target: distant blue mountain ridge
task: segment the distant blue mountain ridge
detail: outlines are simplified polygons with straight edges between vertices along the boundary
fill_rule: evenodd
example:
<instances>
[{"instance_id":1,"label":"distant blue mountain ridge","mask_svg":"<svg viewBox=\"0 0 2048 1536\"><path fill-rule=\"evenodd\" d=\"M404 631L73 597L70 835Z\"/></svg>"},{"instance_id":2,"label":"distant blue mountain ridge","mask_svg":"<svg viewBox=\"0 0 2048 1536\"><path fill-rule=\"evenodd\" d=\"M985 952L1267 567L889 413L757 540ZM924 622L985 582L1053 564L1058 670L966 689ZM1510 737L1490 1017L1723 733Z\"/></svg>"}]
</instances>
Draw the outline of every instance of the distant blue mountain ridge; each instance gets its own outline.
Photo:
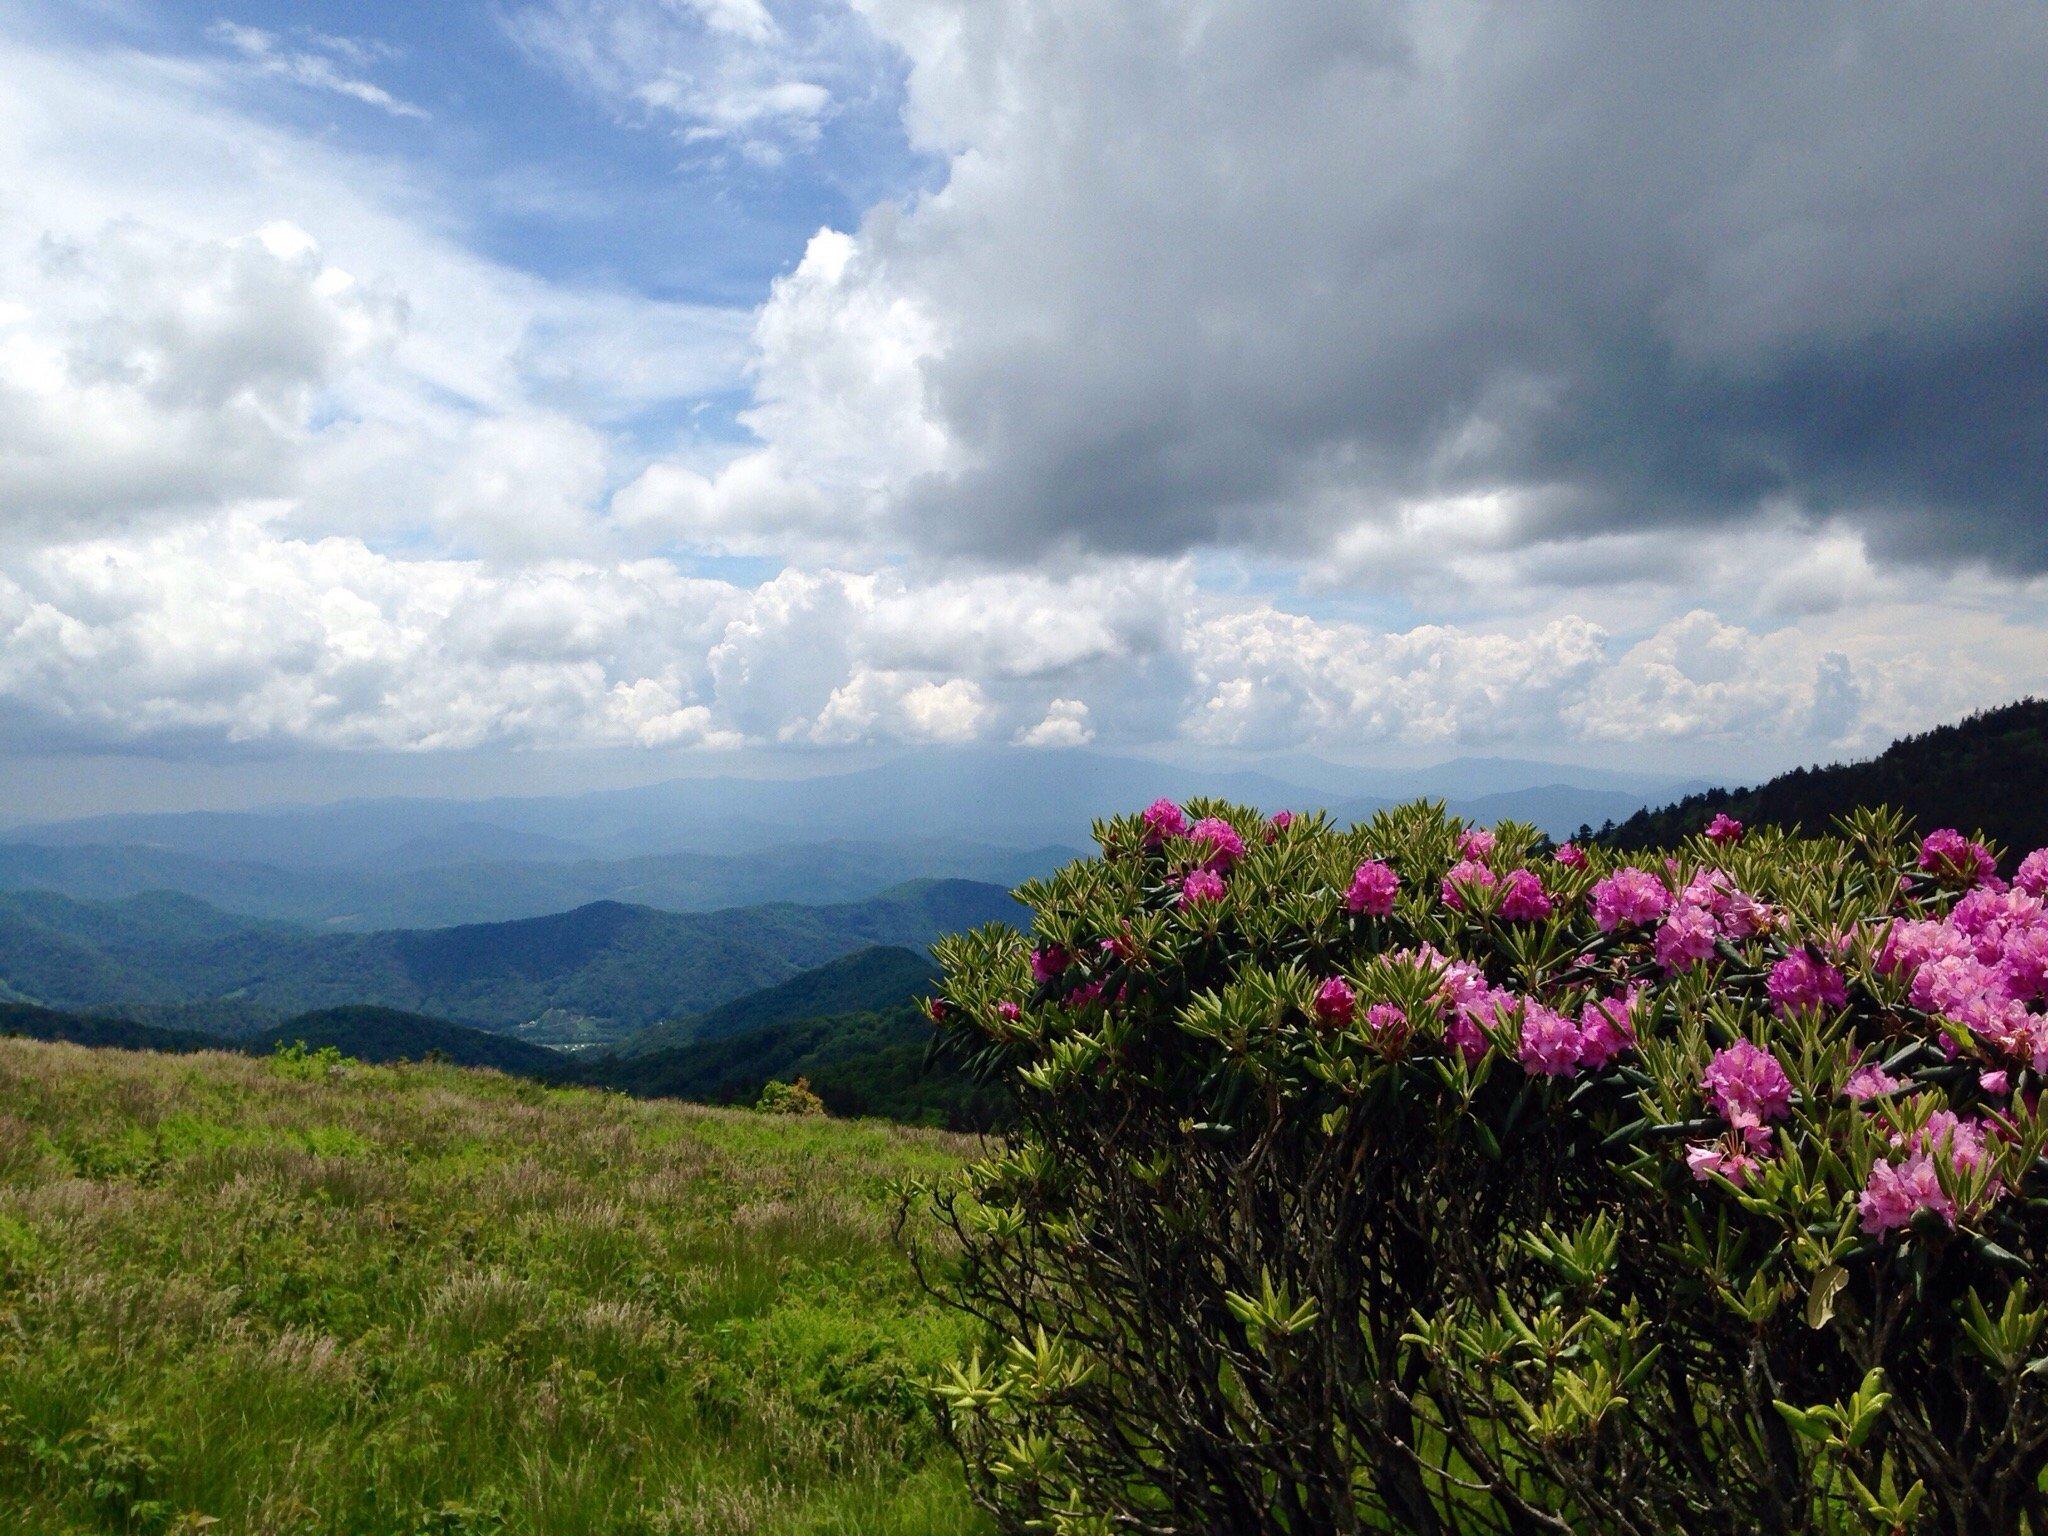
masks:
<instances>
[{"instance_id":1,"label":"distant blue mountain ridge","mask_svg":"<svg viewBox=\"0 0 2048 1536\"><path fill-rule=\"evenodd\" d=\"M855 900L912 877L946 877L1009 885L1056 867L1086 846L1093 819L1134 809L1159 796L1216 795L1273 810L1324 807L1344 821L1423 794L1448 798L1452 811L1479 821L1530 819L1555 835L1614 819L1698 786L1692 781L1500 759L1463 759L1426 770L1363 771L1293 754L1275 761L1288 775L1231 768L1209 770L1101 753L991 750L922 752L881 767L798 779L705 777L576 795L521 798L360 800L249 811L119 814L15 829L0 846L0 889L51 889L85 899L110 899L160 888L187 893L232 911L351 930L513 920L609 899L683 912L771 900Z\"/></svg>"}]
</instances>

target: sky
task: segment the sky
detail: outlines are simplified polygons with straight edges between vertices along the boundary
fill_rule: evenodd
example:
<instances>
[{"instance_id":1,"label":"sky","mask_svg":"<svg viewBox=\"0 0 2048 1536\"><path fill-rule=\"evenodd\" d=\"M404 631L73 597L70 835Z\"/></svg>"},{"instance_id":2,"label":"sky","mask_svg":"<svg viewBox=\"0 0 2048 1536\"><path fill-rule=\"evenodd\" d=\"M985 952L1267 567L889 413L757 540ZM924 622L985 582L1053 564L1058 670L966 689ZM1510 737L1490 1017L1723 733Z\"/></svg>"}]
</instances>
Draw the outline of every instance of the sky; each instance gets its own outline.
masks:
<instances>
[{"instance_id":1,"label":"sky","mask_svg":"<svg viewBox=\"0 0 2048 1536\"><path fill-rule=\"evenodd\" d=\"M41 813L379 790L507 789L743 767L777 772L962 744L1236 760L1289 751L1366 764L1500 754L1734 779L1874 749L1895 736L2048 686L2048 9L2027 1L1642 7L1638 3L1306 0L247 0L0 0L0 765L8 820Z\"/></svg>"}]
</instances>

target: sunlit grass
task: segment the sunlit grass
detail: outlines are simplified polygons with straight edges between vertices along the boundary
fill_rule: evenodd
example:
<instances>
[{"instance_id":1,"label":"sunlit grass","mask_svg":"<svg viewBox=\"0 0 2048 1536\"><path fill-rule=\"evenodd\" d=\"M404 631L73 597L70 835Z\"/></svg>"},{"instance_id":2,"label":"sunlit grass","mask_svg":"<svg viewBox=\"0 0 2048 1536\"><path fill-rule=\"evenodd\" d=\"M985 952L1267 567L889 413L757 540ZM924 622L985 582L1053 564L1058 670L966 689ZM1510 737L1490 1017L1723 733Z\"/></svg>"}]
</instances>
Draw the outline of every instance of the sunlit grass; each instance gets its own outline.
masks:
<instances>
[{"instance_id":1,"label":"sunlit grass","mask_svg":"<svg viewBox=\"0 0 2048 1536\"><path fill-rule=\"evenodd\" d=\"M965 1141L881 1125L787 1120L559 1090L443 1067L302 1069L223 1055L161 1057L0 1040L0 1502L9 1532L421 1533L827 1533L946 1536L978 1529L955 1472L935 1446L918 1378L964 1346L960 1323L918 1294L888 1234L891 1181L959 1161Z\"/></svg>"}]
</instances>

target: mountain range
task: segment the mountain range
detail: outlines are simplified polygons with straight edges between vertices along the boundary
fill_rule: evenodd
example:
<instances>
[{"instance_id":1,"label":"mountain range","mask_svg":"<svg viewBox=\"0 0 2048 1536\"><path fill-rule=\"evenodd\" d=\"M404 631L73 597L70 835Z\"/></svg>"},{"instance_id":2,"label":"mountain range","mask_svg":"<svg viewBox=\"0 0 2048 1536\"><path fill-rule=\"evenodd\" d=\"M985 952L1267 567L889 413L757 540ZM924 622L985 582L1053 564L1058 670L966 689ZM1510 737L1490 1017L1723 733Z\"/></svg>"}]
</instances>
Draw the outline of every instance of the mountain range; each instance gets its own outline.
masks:
<instances>
[{"instance_id":1,"label":"mountain range","mask_svg":"<svg viewBox=\"0 0 2048 1536\"><path fill-rule=\"evenodd\" d=\"M833 961L695 1019L701 1035L681 1028L671 1042L637 1035L632 1052L568 1054L510 1036L404 1010L364 1005L308 1011L244 1035L159 1026L115 1014L86 1014L0 1001L0 1033L100 1047L177 1052L218 1049L265 1056L287 1046L329 1047L352 1059L378 1063L435 1058L555 1083L603 1087L649 1097L676 1097L721 1104L753 1103L770 1080L806 1078L830 1111L979 1131L1000 1123L1004 1112L1001 1093L930 1057L931 1031L913 1002L932 985L932 962L908 948L879 946Z\"/></svg>"},{"instance_id":2,"label":"mountain range","mask_svg":"<svg viewBox=\"0 0 2048 1536\"><path fill-rule=\"evenodd\" d=\"M966 750L925 752L879 767L800 778L705 777L576 795L485 799L377 799L248 811L114 815L14 828L0 844L0 890L46 890L99 902L154 891L179 891L231 912L350 932L502 922L609 900L688 913L777 900L856 901L915 877L955 878L1007 885L1050 871L1088 845L1091 820L1165 796L1219 795L1270 809L1321 807L1348 821L1421 794L1446 796L1455 812L1481 822L1527 818L1560 835L1582 822L1615 819L1695 785L1663 776L1470 758L1423 770L1359 770L1296 754L1276 758L1271 771L1191 767L1087 751Z\"/></svg>"},{"instance_id":3,"label":"mountain range","mask_svg":"<svg viewBox=\"0 0 2048 1536\"><path fill-rule=\"evenodd\" d=\"M922 948L938 935L1013 915L1017 910L1003 887L974 881L915 881L858 902L811 906L777 903L702 913L677 913L615 902L592 903L558 914L503 923L342 934L238 917L190 898L164 892L93 904L47 892L0 893L0 998L71 1010L168 1011L182 1027L242 1032L311 1010L365 1003L439 1017L553 1043L588 1043L621 1038L658 1021L703 1012L856 949L878 944Z\"/></svg>"}]
</instances>

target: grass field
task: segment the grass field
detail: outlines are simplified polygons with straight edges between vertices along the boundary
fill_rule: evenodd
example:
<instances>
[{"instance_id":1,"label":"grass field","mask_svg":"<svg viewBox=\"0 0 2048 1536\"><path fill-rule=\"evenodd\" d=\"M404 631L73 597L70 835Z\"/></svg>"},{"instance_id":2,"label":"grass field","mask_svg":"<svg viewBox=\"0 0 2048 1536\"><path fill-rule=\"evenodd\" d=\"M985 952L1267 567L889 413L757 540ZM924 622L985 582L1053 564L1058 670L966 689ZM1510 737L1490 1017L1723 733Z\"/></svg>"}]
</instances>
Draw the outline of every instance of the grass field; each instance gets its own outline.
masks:
<instances>
[{"instance_id":1,"label":"grass field","mask_svg":"<svg viewBox=\"0 0 2048 1536\"><path fill-rule=\"evenodd\" d=\"M890 1181L959 1161L965 1140L871 1123L781 1119L552 1089L456 1068L138 1054L0 1039L0 1532L33 1536L88 1532L346 1533L350 1536L828 1533L943 1536L979 1529L953 1469L934 1444L918 1379L967 1344L961 1326L918 1294L888 1235Z\"/></svg>"}]
</instances>

